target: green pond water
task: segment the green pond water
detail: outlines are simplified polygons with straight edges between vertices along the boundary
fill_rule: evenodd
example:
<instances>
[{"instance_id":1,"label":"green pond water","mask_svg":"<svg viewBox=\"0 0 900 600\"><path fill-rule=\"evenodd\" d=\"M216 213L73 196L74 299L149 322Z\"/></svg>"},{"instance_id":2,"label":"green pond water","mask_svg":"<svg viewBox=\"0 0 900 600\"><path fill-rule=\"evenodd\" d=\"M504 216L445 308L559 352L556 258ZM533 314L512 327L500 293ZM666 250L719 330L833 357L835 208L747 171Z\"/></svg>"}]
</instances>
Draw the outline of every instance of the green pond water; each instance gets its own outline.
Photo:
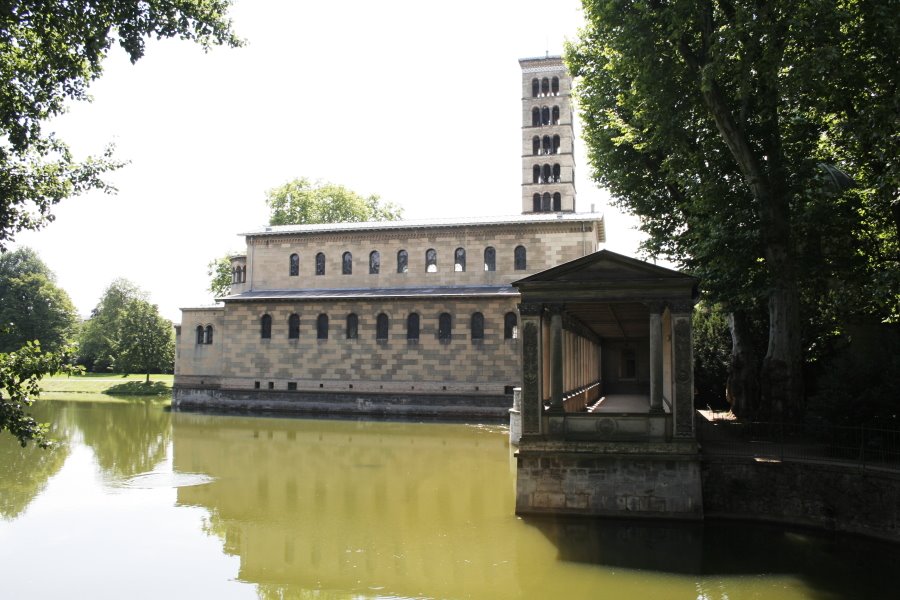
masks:
<instances>
[{"instance_id":1,"label":"green pond water","mask_svg":"<svg viewBox=\"0 0 900 600\"><path fill-rule=\"evenodd\" d=\"M60 445L50 452L19 447L7 433L0 435L0 599L63 598L490 598L695 599L896 598L900 552L896 546L757 525L725 524L689 525L560 519L523 520L514 515L515 464L504 427L485 425L319 420L171 413L150 401L124 404L45 402L35 405L35 414L51 423Z\"/></svg>"}]
</instances>

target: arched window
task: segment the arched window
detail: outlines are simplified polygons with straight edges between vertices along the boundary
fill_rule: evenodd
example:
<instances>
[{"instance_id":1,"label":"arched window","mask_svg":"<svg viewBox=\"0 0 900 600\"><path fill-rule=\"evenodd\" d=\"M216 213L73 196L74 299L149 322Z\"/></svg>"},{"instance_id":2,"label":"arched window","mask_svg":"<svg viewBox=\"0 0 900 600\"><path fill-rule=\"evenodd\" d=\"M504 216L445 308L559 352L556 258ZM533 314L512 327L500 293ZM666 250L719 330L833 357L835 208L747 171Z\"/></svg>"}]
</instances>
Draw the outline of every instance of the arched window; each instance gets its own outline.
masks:
<instances>
[{"instance_id":1,"label":"arched window","mask_svg":"<svg viewBox=\"0 0 900 600\"><path fill-rule=\"evenodd\" d=\"M232 279L231 283L234 284L238 282L239 272L240 271L239 267L234 267L232 270Z\"/></svg>"},{"instance_id":2,"label":"arched window","mask_svg":"<svg viewBox=\"0 0 900 600\"><path fill-rule=\"evenodd\" d=\"M532 126L540 126L541 122L541 116L539 108L535 107L532 110Z\"/></svg>"},{"instance_id":3,"label":"arched window","mask_svg":"<svg viewBox=\"0 0 900 600\"><path fill-rule=\"evenodd\" d=\"M552 172L550 164L545 164L542 168L542 183L550 183L552 176Z\"/></svg>"},{"instance_id":4,"label":"arched window","mask_svg":"<svg viewBox=\"0 0 900 600\"><path fill-rule=\"evenodd\" d=\"M540 165L534 165L533 168L533 183L537 184L541 182L540 177L541 173L541 169Z\"/></svg>"},{"instance_id":5,"label":"arched window","mask_svg":"<svg viewBox=\"0 0 900 600\"><path fill-rule=\"evenodd\" d=\"M533 212L540 212L541 210L541 196L538 192L533 195Z\"/></svg>"},{"instance_id":6,"label":"arched window","mask_svg":"<svg viewBox=\"0 0 900 600\"><path fill-rule=\"evenodd\" d=\"M299 276L299 255L295 253L290 255L289 262L289 276Z\"/></svg>"},{"instance_id":7,"label":"arched window","mask_svg":"<svg viewBox=\"0 0 900 600\"><path fill-rule=\"evenodd\" d=\"M346 339L358 339L358 316L353 313L349 313L346 319Z\"/></svg>"},{"instance_id":8,"label":"arched window","mask_svg":"<svg viewBox=\"0 0 900 600\"><path fill-rule=\"evenodd\" d=\"M288 339L299 339L300 329L300 318L298 314L291 314L288 321Z\"/></svg>"},{"instance_id":9,"label":"arched window","mask_svg":"<svg viewBox=\"0 0 900 600\"><path fill-rule=\"evenodd\" d=\"M204 342L204 330L202 326L198 325L196 329L196 344L203 344Z\"/></svg>"},{"instance_id":10,"label":"arched window","mask_svg":"<svg viewBox=\"0 0 900 600\"><path fill-rule=\"evenodd\" d=\"M526 248L521 245L515 247L514 252L514 270L526 270Z\"/></svg>"},{"instance_id":11,"label":"arched window","mask_svg":"<svg viewBox=\"0 0 900 600\"><path fill-rule=\"evenodd\" d=\"M551 123L554 125L558 125L560 120L560 110L558 106L554 106L552 110L552 114Z\"/></svg>"},{"instance_id":12,"label":"arched window","mask_svg":"<svg viewBox=\"0 0 900 600\"><path fill-rule=\"evenodd\" d=\"M549 125L551 117L550 116L550 110L547 106L541 108L541 125Z\"/></svg>"},{"instance_id":13,"label":"arched window","mask_svg":"<svg viewBox=\"0 0 900 600\"><path fill-rule=\"evenodd\" d=\"M412 340L416 341L419 340L420 326L420 316L416 313L411 313L407 319L407 340Z\"/></svg>"},{"instance_id":14,"label":"arched window","mask_svg":"<svg viewBox=\"0 0 900 600\"><path fill-rule=\"evenodd\" d=\"M325 254L320 252L316 254L315 261L315 274L318 276L325 275Z\"/></svg>"},{"instance_id":15,"label":"arched window","mask_svg":"<svg viewBox=\"0 0 900 600\"><path fill-rule=\"evenodd\" d=\"M261 318L260 322L261 332L261 339L270 339L271 337L272 317L268 314L264 314Z\"/></svg>"},{"instance_id":16,"label":"arched window","mask_svg":"<svg viewBox=\"0 0 900 600\"><path fill-rule=\"evenodd\" d=\"M352 253L348 251L343 253L342 258L342 274L347 275L352 274Z\"/></svg>"},{"instance_id":17,"label":"arched window","mask_svg":"<svg viewBox=\"0 0 900 600\"><path fill-rule=\"evenodd\" d=\"M377 316L376 323L376 340L387 340L389 331L389 320L387 314L381 313Z\"/></svg>"},{"instance_id":18,"label":"arched window","mask_svg":"<svg viewBox=\"0 0 900 600\"><path fill-rule=\"evenodd\" d=\"M534 136L532 141L533 155L538 155L541 150L541 140L539 136Z\"/></svg>"},{"instance_id":19,"label":"arched window","mask_svg":"<svg viewBox=\"0 0 900 600\"><path fill-rule=\"evenodd\" d=\"M490 247L485 248L484 255L484 271L496 271L496 252L494 248L489 246Z\"/></svg>"},{"instance_id":20,"label":"arched window","mask_svg":"<svg viewBox=\"0 0 900 600\"><path fill-rule=\"evenodd\" d=\"M448 313L441 313L439 316L438 339L441 341L450 341L452 336L452 324L451 315Z\"/></svg>"},{"instance_id":21,"label":"arched window","mask_svg":"<svg viewBox=\"0 0 900 600\"><path fill-rule=\"evenodd\" d=\"M427 249L425 259L426 267L426 272L432 273L433 272L437 272L437 266L436 249Z\"/></svg>"},{"instance_id":22,"label":"arched window","mask_svg":"<svg viewBox=\"0 0 900 600\"><path fill-rule=\"evenodd\" d=\"M539 81L537 78L533 78L531 83L532 87L532 97L538 97L539 93Z\"/></svg>"},{"instance_id":23,"label":"arched window","mask_svg":"<svg viewBox=\"0 0 900 600\"><path fill-rule=\"evenodd\" d=\"M397 256L397 273L408 273L408 254L406 250L399 250Z\"/></svg>"},{"instance_id":24,"label":"arched window","mask_svg":"<svg viewBox=\"0 0 900 600\"><path fill-rule=\"evenodd\" d=\"M558 135L554 135L552 139L552 153L555 154L559 154L560 148L560 136Z\"/></svg>"},{"instance_id":25,"label":"arched window","mask_svg":"<svg viewBox=\"0 0 900 600\"><path fill-rule=\"evenodd\" d=\"M559 164L555 164L553 165L552 174L552 181L555 182L559 182L560 180L561 172L561 168Z\"/></svg>"},{"instance_id":26,"label":"arched window","mask_svg":"<svg viewBox=\"0 0 900 600\"><path fill-rule=\"evenodd\" d=\"M244 267L241 267L241 281L242 283L246 282L246 266L242 266Z\"/></svg>"},{"instance_id":27,"label":"arched window","mask_svg":"<svg viewBox=\"0 0 900 600\"><path fill-rule=\"evenodd\" d=\"M455 250L454 255L454 270L457 272L464 272L466 268L466 254L465 249L460 247Z\"/></svg>"},{"instance_id":28,"label":"arched window","mask_svg":"<svg viewBox=\"0 0 900 600\"><path fill-rule=\"evenodd\" d=\"M551 153L552 141L551 136L544 136L542 140L542 153L548 155Z\"/></svg>"},{"instance_id":29,"label":"arched window","mask_svg":"<svg viewBox=\"0 0 900 600\"><path fill-rule=\"evenodd\" d=\"M553 211L561 211L561 193L557 192L553 194Z\"/></svg>"},{"instance_id":30,"label":"arched window","mask_svg":"<svg viewBox=\"0 0 900 600\"><path fill-rule=\"evenodd\" d=\"M550 193L544 193L542 197L542 212L548 212L552 210L551 199Z\"/></svg>"},{"instance_id":31,"label":"arched window","mask_svg":"<svg viewBox=\"0 0 900 600\"><path fill-rule=\"evenodd\" d=\"M504 339L518 339L518 335L517 314L510 312L504 316Z\"/></svg>"},{"instance_id":32,"label":"arched window","mask_svg":"<svg viewBox=\"0 0 900 600\"><path fill-rule=\"evenodd\" d=\"M551 81L551 92L553 96L559 95L559 78L557 77L553 77Z\"/></svg>"},{"instance_id":33,"label":"arched window","mask_svg":"<svg viewBox=\"0 0 900 600\"><path fill-rule=\"evenodd\" d=\"M372 251L369 256L369 274L379 274L380 270L380 253L377 251Z\"/></svg>"},{"instance_id":34,"label":"arched window","mask_svg":"<svg viewBox=\"0 0 900 600\"><path fill-rule=\"evenodd\" d=\"M212 325L207 325L206 329L205 330L205 337L204 342L207 344L212 344L213 342L213 329Z\"/></svg>"},{"instance_id":35,"label":"arched window","mask_svg":"<svg viewBox=\"0 0 900 600\"><path fill-rule=\"evenodd\" d=\"M550 91L550 82L548 78L543 78L541 81L541 92L543 96L549 95Z\"/></svg>"},{"instance_id":36,"label":"arched window","mask_svg":"<svg viewBox=\"0 0 900 600\"><path fill-rule=\"evenodd\" d=\"M472 314L471 321L471 339L475 341L484 339L484 318L483 313L477 312Z\"/></svg>"},{"instance_id":37,"label":"arched window","mask_svg":"<svg viewBox=\"0 0 900 600\"><path fill-rule=\"evenodd\" d=\"M328 338L329 322L327 314L320 314L317 318L316 329L317 327L317 340L327 340Z\"/></svg>"}]
</instances>

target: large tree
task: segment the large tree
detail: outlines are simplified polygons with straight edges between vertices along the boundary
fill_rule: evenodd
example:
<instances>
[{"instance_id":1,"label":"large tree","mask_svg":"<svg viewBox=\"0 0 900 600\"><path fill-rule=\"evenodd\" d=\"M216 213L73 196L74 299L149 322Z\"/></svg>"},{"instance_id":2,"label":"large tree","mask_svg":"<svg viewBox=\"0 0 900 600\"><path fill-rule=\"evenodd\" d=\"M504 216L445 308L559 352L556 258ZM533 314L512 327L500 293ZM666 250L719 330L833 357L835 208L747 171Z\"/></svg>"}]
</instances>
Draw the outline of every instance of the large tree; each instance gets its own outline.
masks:
<instances>
[{"instance_id":1,"label":"large tree","mask_svg":"<svg viewBox=\"0 0 900 600\"><path fill-rule=\"evenodd\" d=\"M118 278L107 287L88 320L84 322L81 328L78 341L78 361L90 371L108 371L114 365L121 320L127 308L133 303L147 300L147 293L132 282L123 278Z\"/></svg>"},{"instance_id":2,"label":"large tree","mask_svg":"<svg viewBox=\"0 0 900 600\"><path fill-rule=\"evenodd\" d=\"M392 203L383 201L376 195L364 197L341 185L318 181L312 182L305 178L298 178L270 190L266 193L266 202L270 210L270 225L310 224L348 222L383 221L399 220L402 216L402 209Z\"/></svg>"},{"instance_id":3,"label":"large tree","mask_svg":"<svg viewBox=\"0 0 900 600\"><path fill-rule=\"evenodd\" d=\"M39 341L42 349L54 352L61 350L73 341L78 319L75 309L67 293L55 284L55 276L32 249L21 248L15 251L0 254L0 352L10 352L18 349L29 341Z\"/></svg>"},{"instance_id":4,"label":"large tree","mask_svg":"<svg viewBox=\"0 0 900 600\"><path fill-rule=\"evenodd\" d=\"M894 0L584 0L587 26L566 54L572 73L580 78L579 92L592 170L597 181L609 188L621 206L641 217L651 253L668 255L703 278L706 294L732 311L733 371L742 371L749 408L762 417L792 417L802 412L803 393L801 371L804 349L812 347L817 336L851 311L887 318L898 317L898 228L895 220L900 184L897 82L900 32ZM762 306L768 329L760 375L761 403L756 405L751 383L756 377L753 332Z\"/></svg>"},{"instance_id":5,"label":"large tree","mask_svg":"<svg viewBox=\"0 0 900 600\"><path fill-rule=\"evenodd\" d=\"M175 343L173 326L170 322L159 315L157 307L142 299L135 299L127 304L118 316L116 335L113 345L114 354L113 367L119 373L146 373L146 382L149 383L151 373L169 371L173 368Z\"/></svg>"}]
</instances>

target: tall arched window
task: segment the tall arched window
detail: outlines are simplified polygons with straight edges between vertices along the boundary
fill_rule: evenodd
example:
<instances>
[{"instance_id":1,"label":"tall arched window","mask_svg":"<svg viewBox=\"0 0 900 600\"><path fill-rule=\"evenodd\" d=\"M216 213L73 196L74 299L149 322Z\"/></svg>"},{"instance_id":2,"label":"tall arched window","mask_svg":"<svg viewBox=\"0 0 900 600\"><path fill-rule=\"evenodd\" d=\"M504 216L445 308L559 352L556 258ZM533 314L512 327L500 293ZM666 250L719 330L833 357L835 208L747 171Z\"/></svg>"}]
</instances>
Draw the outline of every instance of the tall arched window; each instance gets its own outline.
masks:
<instances>
[{"instance_id":1,"label":"tall arched window","mask_svg":"<svg viewBox=\"0 0 900 600\"><path fill-rule=\"evenodd\" d=\"M246 266L242 266L244 267L241 267L241 281L242 283L246 282Z\"/></svg>"},{"instance_id":2,"label":"tall arched window","mask_svg":"<svg viewBox=\"0 0 900 600\"><path fill-rule=\"evenodd\" d=\"M514 252L514 270L526 270L526 248L521 245L515 247Z\"/></svg>"},{"instance_id":3,"label":"tall arched window","mask_svg":"<svg viewBox=\"0 0 900 600\"><path fill-rule=\"evenodd\" d=\"M439 315L438 338L441 341L450 341L452 336L452 321L450 313L442 313Z\"/></svg>"},{"instance_id":4,"label":"tall arched window","mask_svg":"<svg viewBox=\"0 0 900 600\"><path fill-rule=\"evenodd\" d=\"M437 272L437 255L435 249L428 249L425 256L426 272Z\"/></svg>"},{"instance_id":5,"label":"tall arched window","mask_svg":"<svg viewBox=\"0 0 900 600\"><path fill-rule=\"evenodd\" d=\"M232 270L232 279L231 283L234 284L238 282L238 280L240 269L239 267L234 267Z\"/></svg>"},{"instance_id":6,"label":"tall arched window","mask_svg":"<svg viewBox=\"0 0 900 600\"><path fill-rule=\"evenodd\" d=\"M369 256L369 274L379 274L380 270L380 253L377 251L372 251Z\"/></svg>"},{"instance_id":7,"label":"tall arched window","mask_svg":"<svg viewBox=\"0 0 900 600\"><path fill-rule=\"evenodd\" d=\"M550 82L548 78L543 78L541 81L541 95L545 96L549 95L550 91Z\"/></svg>"},{"instance_id":8,"label":"tall arched window","mask_svg":"<svg viewBox=\"0 0 900 600\"><path fill-rule=\"evenodd\" d=\"M534 165L532 170L533 172L533 183L538 184L536 183L541 183L540 174L541 176L541 169L540 165Z\"/></svg>"},{"instance_id":9,"label":"tall arched window","mask_svg":"<svg viewBox=\"0 0 900 600\"><path fill-rule=\"evenodd\" d=\"M399 250L397 256L397 273L408 273L408 254L406 250Z\"/></svg>"},{"instance_id":10,"label":"tall arched window","mask_svg":"<svg viewBox=\"0 0 900 600\"><path fill-rule=\"evenodd\" d=\"M353 313L349 313L346 319L346 339L358 339L358 316Z\"/></svg>"},{"instance_id":11,"label":"tall arched window","mask_svg":"<svg viewBox=\"0 0 900 600\"><path fill-rule=\"evenodd\" d=\"M533 212L540 212L541 210L541 196L538 192L533 195Z\"/></svg>"},{"instance_id":12,"label":"tall arched window","mask_svg":"<svg viewBox=\"0 0 900 600\"><path fill-rule=\"evenodd\" d=\"M532 87L532 97L538 97L540 88L539 87L539 81L537 78L533 78L531 83Z\"/></svg>"},{"instance_id":13,"label":"tall arched window","mask_svg":"<svg viewBox=\"0 0 900 600\"><path fill-rule=\"evenodd\" d=\"M289 262L289 276L299 276L299 255L295 253L290 255Z\"/></svg>"},{"instance_id":14,"label":"tall arched window","mask_svg":"<svg viewBox=\"0 0 900 600\"><path fill-rule=\"evenodd\" d=\"M485 248L484 255L484 271L496 271L496 252L494 248L489 246L490 247Z\"/></svg>"},{"instance_id":15,"label":"tall arched window","mask_svg":"<svg viewBox=\"0 0 900 600\"><path fill-rule=\"evenodd\" d=\"M455 250L454 255L454 270L457 272L464 272L466 268L466 254L465 249L460 247Z\"/></svg>"},{"instance_id":16,"label":"tall arched window","mask_svg":"<svg viewBox=\"0 0 900 600\"><path fill-rule=\"evenodd\" d=\"M552 110L552 114L551 123L554 125L558 125L560 120L560 110L558 106L554 106Z\"/></svg>"},{"instance_id":17,"label":"tall arched window","mask_svg":"<svg viewBox=\"0 0 900 600\"><path fill-rule=\"evenodd\" d=\"M542 199L542 212L548 212L552 210L551 197L550 193L548 192L543 194Z\"/></svg>"},{"instance_id":18,"label":"tall arched window","mask_svg":"<svg viewBox=\"0 0 900 600\"><path fill-rule=\"evenodd\" d=\"M320 314L317 318L317 340L327 340L329 331L329 320L327 314Z\"/></svg>"},{"instance_id":19,"label":"tall arched window","mask_svg":"<svg viewBox=\"0 0 900 600\"><path fill-rule=\"evenodd\" d=\"M557 77L553 77L551 81L551 92L553 96L559 95L559 78Z\"/></svg>"},{"instance_id":20,"label":"tall arched window","mask_svg":"<svg viewBox=\"0 0 900 600\"><path fill-rule=\"evenodd\" d=\"M546 155L551 154L552 144L552 140L550 136L544 136L542 140L542 153Z\"/></svg>"},{"instance_id":21,"label":"tall arched window","mask_svg":"<svg viewBox=\"0 0 900 600\"><path fill-rule=\"evenodd\" d=\"M205 330L205 337L204 342L207 344L212 344L213 342L213 329L212 325L207 325L206 329Z\"/></svg>"},{"instance_id":22,"label":"tall arched window","mask_svg":"<svg viewBox=\"0 0 900 600\"><path fill-rule=\"evenodd\" d=\"M554 135L552 139L552 153L555 154L559 154L560 150L560 136L558 135Z\"/></svg>"},{"instance_id":23,"label":"tall arched window","mask_svg":"<svg viewBox=\"0 0 900 600\"><path fill-rule=\"evenodd\" d=\"M318 276L325 275L325 254L320 252L316 254L315 261L315 274Z\"/></svg>"},{"instance_id":24,"label":"tall arched window","mask_svg":"<svg viewBox=\"0 0 900 600\"><path fill-rule=\"evenodd\" d=\"M518 339L517 314L510 312L504 316L504 339Z\"/></svg>"},{"instance_id":25,"label":"tall arched window","mask_svg":"<svg viewBox=\"0 0 900 600\"><path fill-rule=\"evenodd\" d=\"M300 327L300 318L298 314L291 314L288 321L288 339L299 339Z\"/></svg>"},{"instance_id":26,"label":"tall arched window","mask_svg":"<svg viewBox=\"0 0 900 600\"><path fill-rule=\"evenodd\" d=\"M196 329L196 344L203 344L204 342L204 330L202 325L198 325Z\"/></svg>"},{"instance_id":27,"label":"tall arched window","mask_svg":"<svg viewBox=\"0 0 900 600\"><path fill-rule=\"evenodd\" d=\"M261 318L260 322L261 332L261 339L270 339L271 337L272 317L268 314L264 314Z\"/></svg>"},{"instance_id":28,"label":"tall arched window","mask_svg":"<svg viewBox=\"0 0 900 600\"><path fill-rule=\"evenodd\" d=\"M560 181L561 173L561 168L559 164L554 164L553 166L552 175L552 179L555 183Z\"/></svg>"},{"instance_id":29,"label":"tall arched window","mask_svg":"<svg viewBox=\"0 0 900 600\"><path fill-rule=\"evenodd\" d=\"M343 253L342 258L342 274L347 275L352 274L352 253L348 251Z\"/></svg>"},{"instance_id":30,"label":"tall arched window","mask_svg":"<svg viewBox=\"0 0 900 600\"><path fill-rule=\"evenodd\" d=\"M553 194L553 211L561 211L561 193L557 192Z\"/></svg>"},{"instance_id":31,"label":"tall arched window","mask_svg":"<svg viewBox=\"0 0 900 600\"><path fill-rule=\"evenodd\" d=\"M532 126L540 126L541 122L541 116L539 108L535 107L532 110Z\"/></svg>"},{"instance_id":32,"label":"tall arched window","mask_svg":"<svg viewBox=\"0 0 900 600\"><path fill-rule=\"evenodd\" d=\"M376 324L376 340L387 340L389 331L389 321L388 317L385 313L381 313L377 315Z\"/></svg>"},{"instance_id":33,"label":"tall arched window","mask_svg":"<svg viewBox=\"0 0 900 600\"><path fill-rule=\"evenodd\" d=\"M541 140L539 136L534 136L532 141L533 155L538 155L541 150Z\"/></svg>"},{"instance_id":34,"label":"tall arched window","mask_svg":"<svg viewBox=\"0 0 900 600\"><path fill-rule=\"evenodd\" d=\"M550 109L546 106L541 108L541 125L549 125L551 121L550 113Z\"/></svg>"},{"instance_id":35,"label":"tall arched window","mask_svg":"<svg viewBox=\"0 0 900 600\"><path fill-rule=\"evenodd\" d=\"M550 183L552 176L552 170L550 164L545 164L542 168L542 183Z\"/></svg>"},{"instance_id":36,"label":"tall arched window","mask_svg":"<svg viewBox=\"0 0 900 600\"><path fill-rule=\"evenodd\" d=\"M484 338L484 317L482 313L478 312L472 314L471 321L471 337L472 341L483 340Z\"/></svg>"},{"instance_id":37,"label":"tall arched window","mask_svg":"<svg viewBox=\"0 0 900 600\"><path fill-rule=\"evenodd\" d=\"M407 319L407 340L418 341L420 332L420 316L416 313L411 313Z\"/></svg>"}]
</instances>

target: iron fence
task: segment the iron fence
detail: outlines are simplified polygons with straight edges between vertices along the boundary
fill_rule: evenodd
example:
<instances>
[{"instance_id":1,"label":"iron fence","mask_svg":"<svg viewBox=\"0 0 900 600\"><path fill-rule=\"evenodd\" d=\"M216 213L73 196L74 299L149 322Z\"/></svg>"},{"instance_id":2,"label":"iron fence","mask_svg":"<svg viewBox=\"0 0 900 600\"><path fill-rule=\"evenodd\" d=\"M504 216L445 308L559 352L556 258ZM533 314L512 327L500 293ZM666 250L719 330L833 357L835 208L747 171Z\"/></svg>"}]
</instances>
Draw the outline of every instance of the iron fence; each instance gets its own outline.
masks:
<instances>
[{"instance_id":1,"label":"iron fence","mask_svg":"<svg viewBox=\"0 0 900 600\"><path fill-rule=\"evenodd\" d=\"M900 471L900 431L867 427L847 427L819 424L798 424L767 422L709 421L699 418L697 432L703 454L726 456L746 456L761 459L830 462L856 465L862 468L876 468Z\"/></svg>"}]
</instances>

